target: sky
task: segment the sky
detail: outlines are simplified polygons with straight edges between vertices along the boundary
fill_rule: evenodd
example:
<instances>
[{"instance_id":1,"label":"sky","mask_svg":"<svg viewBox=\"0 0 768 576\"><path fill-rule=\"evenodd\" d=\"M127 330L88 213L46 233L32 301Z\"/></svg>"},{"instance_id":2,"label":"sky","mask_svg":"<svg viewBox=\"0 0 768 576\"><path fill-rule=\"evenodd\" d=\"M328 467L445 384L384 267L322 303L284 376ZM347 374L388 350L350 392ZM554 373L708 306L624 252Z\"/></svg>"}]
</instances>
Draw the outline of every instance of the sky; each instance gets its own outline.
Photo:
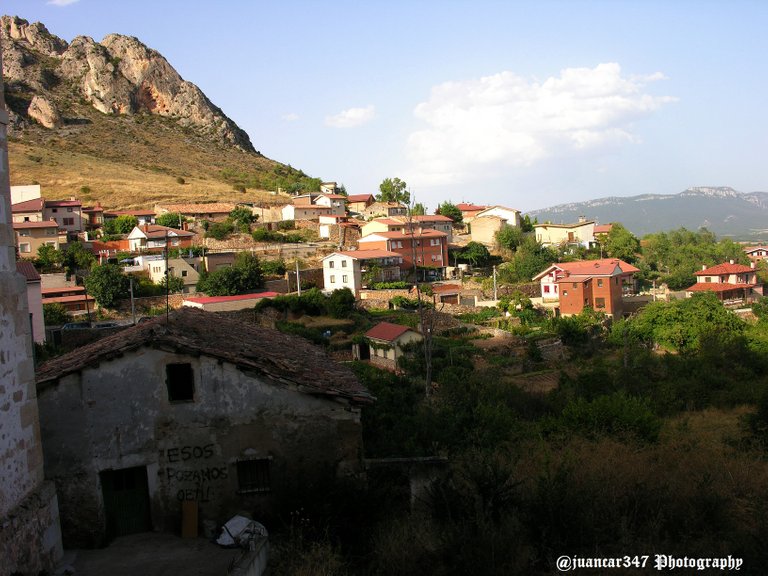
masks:
<instances>
[{"instance_id":1,"label":"sky","mask_svg":"<svg viewBox=\"0 0 768 576\"><path fill-rule=\"evenodd\" d=\"M50 32L68 41L81 34L100 40L110 32L134 36L163 55L184 79L194 83L250 136L255 148L266 156L327 181L343 183L350 194L376 194L383 179L397 177L406 182L413 198L432 211L442 201L505 205L523 212L604 197L678 193L691 186L730 186L741 192L768 191L765 152L768 148L768 56L768 3L763 0L524 0L218 0L2 0L1 12L44 23Z\"/></svg>"}]
</instances>

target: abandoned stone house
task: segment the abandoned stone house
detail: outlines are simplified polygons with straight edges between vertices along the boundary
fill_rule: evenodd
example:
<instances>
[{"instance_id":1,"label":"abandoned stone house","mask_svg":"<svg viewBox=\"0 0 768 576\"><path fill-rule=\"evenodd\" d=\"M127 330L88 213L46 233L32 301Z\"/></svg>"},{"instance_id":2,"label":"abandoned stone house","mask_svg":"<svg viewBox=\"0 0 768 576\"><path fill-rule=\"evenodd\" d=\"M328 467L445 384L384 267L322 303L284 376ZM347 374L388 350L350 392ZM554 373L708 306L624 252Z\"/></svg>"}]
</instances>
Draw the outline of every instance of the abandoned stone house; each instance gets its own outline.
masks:
<instances>
[{"instance_id":1,"label":"abandoned stone house","mask_svg":"<svg viewBox=\"0 0 768 576\"><path fill-rule=\"evenodd\" d=\"M96 546L113 536L147 530L179 531L183 509L193 502L200 521L222 523L239 510L251 511L257 518L274 506L281 490L291 486L300 490L315 478L360 474L362 467L360 407L373 399L348 368L331 361L322 351L302 339L190 307L130 328L48 362L39 369L37 378L46 471L58 488L65 545L70 546Z\"/></svg>"}]
</instances>

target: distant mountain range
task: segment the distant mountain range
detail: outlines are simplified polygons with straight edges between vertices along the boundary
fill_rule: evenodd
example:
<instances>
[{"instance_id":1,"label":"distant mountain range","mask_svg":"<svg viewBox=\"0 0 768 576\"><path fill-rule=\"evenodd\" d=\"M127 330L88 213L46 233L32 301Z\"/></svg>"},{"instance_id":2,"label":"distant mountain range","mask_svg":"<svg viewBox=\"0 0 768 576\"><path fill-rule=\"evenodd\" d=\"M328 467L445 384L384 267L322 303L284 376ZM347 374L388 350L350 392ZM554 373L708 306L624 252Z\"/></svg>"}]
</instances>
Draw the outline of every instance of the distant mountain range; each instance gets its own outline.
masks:
<instances>
[{"instance_id":1,"label":"distant mountain range","mask_svg":"<svg viewBox=\"0 0 768 576\"><path fill-rule=\"evenodd\" d=\"M682 227L695 231L704 227L719 237L729 237L735 240L759 240L768 239L768 192L740 193L729 187L691 187L677 194L666 195L658 194L649 194L627 197L608 197L582 202L565 204L526 213L532 218L536 218L539 222L566 223L576 222L581 216L603 223L619 222L638 237L651 233L676 229Z\"/></svg>"}]
</instances>

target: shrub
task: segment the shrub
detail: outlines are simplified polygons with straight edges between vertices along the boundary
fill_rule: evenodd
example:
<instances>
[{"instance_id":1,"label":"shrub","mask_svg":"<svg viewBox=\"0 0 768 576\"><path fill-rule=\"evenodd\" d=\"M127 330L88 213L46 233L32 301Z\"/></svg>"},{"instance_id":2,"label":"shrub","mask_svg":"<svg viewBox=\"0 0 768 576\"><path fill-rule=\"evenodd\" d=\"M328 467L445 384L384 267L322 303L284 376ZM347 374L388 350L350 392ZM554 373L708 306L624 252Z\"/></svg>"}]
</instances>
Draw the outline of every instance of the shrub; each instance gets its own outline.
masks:
<instances>
[{"instance_id":1,"label":"shrub","mask_svg":"<svg viewBox=\"0 0 768 576\"><path fill-rule=\"evenodd\" d=\"M69 316L65 307L59 303L50 303L43 305L44 324L47 326L54 326L63 324L69 321Z\"/></svg>"},{"instance_id":2,"label":"shrub","mask_svg":"<svg viewBox=\"0 0 768 576\"><path fill-rule=\"evenodd\" d=\"M219 240L223 240L227 238L234 230L234 225L230 222L219 222L210 224L204 236L212 238Z\"/></svg>"},{"instance_id":3,"label":"shrub","mask_svg":"<svg viewBox=\"0 0 768 576\"><path fill-rule=\"evenodd\" d=\"M184 178L182 177L177 177L176 180L177 183L181 185L184 185L186 182Z\"/></svg>"}]
</instances>

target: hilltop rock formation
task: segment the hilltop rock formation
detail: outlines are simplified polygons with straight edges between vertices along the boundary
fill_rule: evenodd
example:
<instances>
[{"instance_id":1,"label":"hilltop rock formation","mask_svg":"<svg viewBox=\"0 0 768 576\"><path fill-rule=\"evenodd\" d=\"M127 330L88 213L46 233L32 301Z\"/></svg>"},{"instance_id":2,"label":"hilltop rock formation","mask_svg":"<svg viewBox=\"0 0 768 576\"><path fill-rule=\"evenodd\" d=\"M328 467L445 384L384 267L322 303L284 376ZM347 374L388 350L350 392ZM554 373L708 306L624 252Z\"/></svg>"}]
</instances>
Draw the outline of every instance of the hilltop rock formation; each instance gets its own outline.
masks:
<instances>
[{"instance_id":1,"label":"hilltop rock formation","mask_svg":"<svg viewBox=\"0 0 768 576\"><path fill-rule=\"evenodd\" d=\"M53 35L40 23L30 24L19 17L3 16L0 20L0 29L4 50L3 69L14 128L22 127L26 119L31 119L49 128L61 125L61 116L58 111L68 108L67 99L82 98L103 114L127 114L150 113L175 119L180 125L207 135L216 142L250 152L255 152L248 135L211 102L197 86L184 80L160 53L147 47L136 38L112 33L99 42L85 36L78 36L69 43Z\"/></svg>"}]
</instances>

